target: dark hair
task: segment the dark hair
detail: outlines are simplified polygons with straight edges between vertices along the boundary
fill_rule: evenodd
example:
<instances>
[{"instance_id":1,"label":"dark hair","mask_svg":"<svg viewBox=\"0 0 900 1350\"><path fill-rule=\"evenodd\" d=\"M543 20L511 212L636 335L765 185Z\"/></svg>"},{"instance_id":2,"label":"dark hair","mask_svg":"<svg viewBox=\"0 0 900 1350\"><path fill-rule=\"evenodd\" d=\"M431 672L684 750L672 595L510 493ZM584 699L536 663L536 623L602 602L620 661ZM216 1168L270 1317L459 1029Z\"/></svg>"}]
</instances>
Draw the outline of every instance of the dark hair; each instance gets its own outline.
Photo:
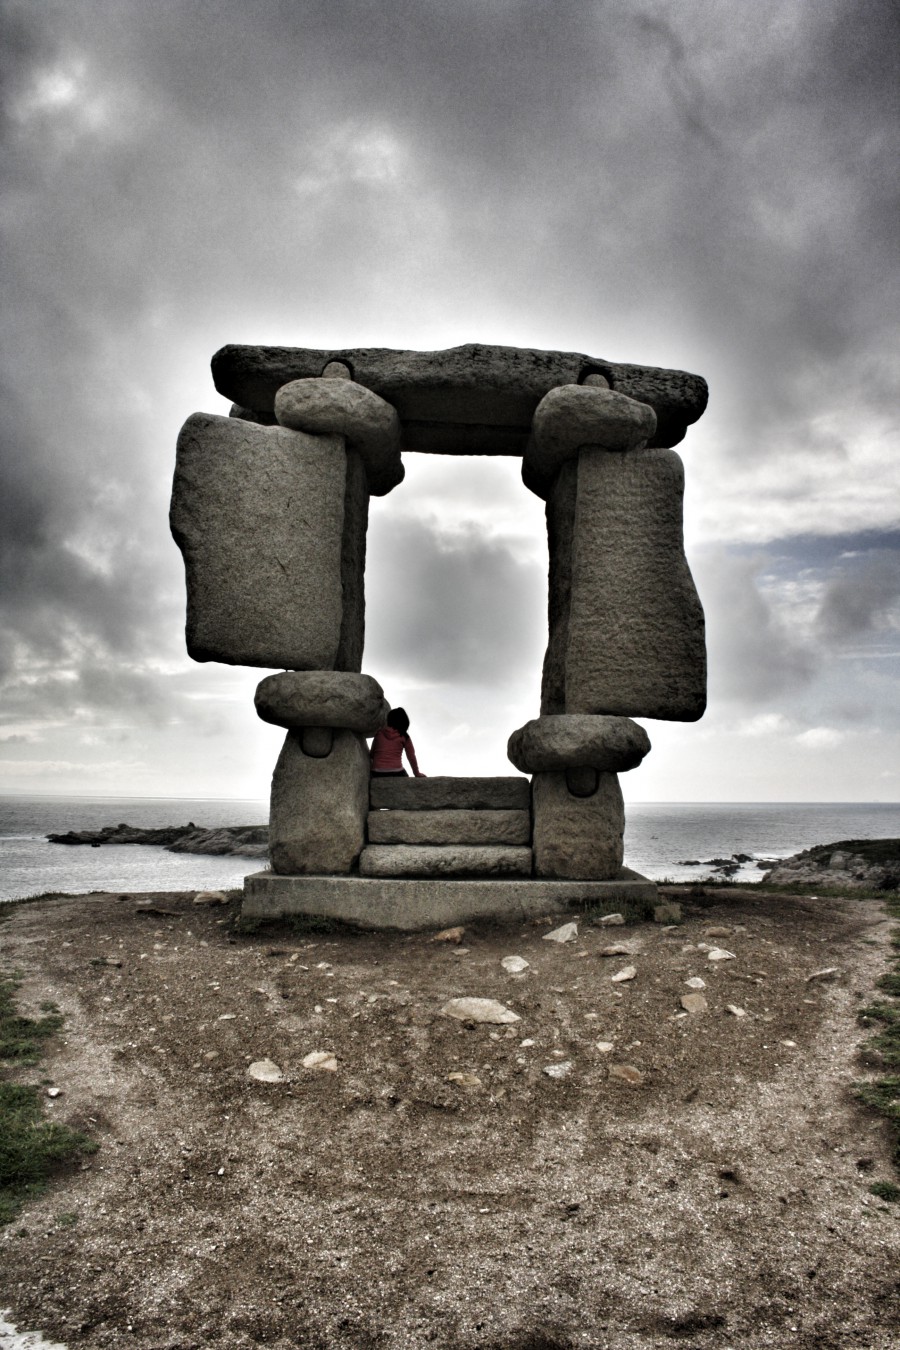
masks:
<instances>
[{"instance_id":1,"label":"dark hair","mask_svg":"<svg viewBox=\"0 0 900 1350\"><path fill-rule=\"evenodd\" d=\"M408 715L402 707L393 708L388 714L387 719L387 725L405 735L408 730L410 723Z\"/></svg>"}]
</instances>

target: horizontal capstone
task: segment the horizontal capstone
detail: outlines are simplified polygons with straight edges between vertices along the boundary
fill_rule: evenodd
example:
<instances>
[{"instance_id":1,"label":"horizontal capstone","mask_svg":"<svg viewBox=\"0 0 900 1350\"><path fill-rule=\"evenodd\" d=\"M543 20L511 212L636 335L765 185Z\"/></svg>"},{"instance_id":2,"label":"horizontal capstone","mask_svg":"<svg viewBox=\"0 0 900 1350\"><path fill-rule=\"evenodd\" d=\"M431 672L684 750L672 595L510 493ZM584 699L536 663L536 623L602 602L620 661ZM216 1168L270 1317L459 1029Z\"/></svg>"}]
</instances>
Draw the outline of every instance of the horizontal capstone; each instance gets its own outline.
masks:
<instances>
[{"instance_id":1,"label":"horizontal capstone","mask_svg":"<svg viewBox=\"0 0 900 1350\"><path fill-rule=\"evenodd\" d=\"M638 766L652 747L647 732L631 718L605 715L563 714L542 716L527 723L509 738L507 753L511 763L522 772L531 774L560 771L573 768L590 768L603 772L617 773L627 771Z\"/></svg>"},{"instance_id":2,"label":"horizontal capstone","mask_svg":"<svg viewBox=\"0 0 900 1350\"><path fill-rule=\"evenodd\" d=\"M258 685L255 696L255 704L258 715L263 721L286 728L301 727L320 727L343 728L368 736L383 726L389 711L389 705L378 682L370 676L348 672L324 671L288 671L266 677Z\"/></svg>"}]
</instances>

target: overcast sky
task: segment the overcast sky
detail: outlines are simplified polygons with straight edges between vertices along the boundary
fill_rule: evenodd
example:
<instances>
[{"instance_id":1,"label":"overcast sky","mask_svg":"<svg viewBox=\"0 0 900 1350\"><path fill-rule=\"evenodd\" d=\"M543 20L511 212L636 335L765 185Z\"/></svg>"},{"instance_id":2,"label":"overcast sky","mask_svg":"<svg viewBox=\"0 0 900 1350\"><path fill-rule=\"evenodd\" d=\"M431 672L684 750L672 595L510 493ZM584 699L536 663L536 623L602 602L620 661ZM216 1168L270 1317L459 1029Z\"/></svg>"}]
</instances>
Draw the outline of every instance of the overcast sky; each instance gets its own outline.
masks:
<instances>
[{"instance_id":1,"label":"overcast sky","mask_svg":"<svg viewBox=\"0 0 900 1350\"><path fill-rule=\"evenodd\" d=\"M630 800L897 800L900 796L900 534L898 177L900 8L888 0L251 0L16 0L0 5L3 99L2 608L0 642L2 791L264 797L282 734L255 718L251 695L263 671L191 663L184 654L184 570L166 523L177 429L192 411L228 413L209 376L209 358L224 342L435 349L472 341L584 352L611 360L684 368L709 380L710 409L685 439L687 552L708 617L710 708L700 724L646 723L655 750L622 784ZM370 510L366 669L408 713L426 773L505 773L508 734L537 713L546 630L546 546L542 503L521 486L517 461L406 456L407 481Z\"/></svg>"}]
</instances>

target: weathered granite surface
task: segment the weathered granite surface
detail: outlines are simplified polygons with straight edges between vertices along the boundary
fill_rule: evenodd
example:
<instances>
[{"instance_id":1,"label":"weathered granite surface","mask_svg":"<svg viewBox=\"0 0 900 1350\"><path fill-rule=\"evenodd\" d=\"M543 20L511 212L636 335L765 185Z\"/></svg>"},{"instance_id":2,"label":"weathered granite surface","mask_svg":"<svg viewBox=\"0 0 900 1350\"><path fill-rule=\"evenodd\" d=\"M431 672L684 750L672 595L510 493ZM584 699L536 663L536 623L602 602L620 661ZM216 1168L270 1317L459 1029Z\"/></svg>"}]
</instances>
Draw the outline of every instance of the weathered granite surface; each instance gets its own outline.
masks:
<instances>
[{"instance_id":1,"label":"weathered granite surface","mask_svg":"<svg viewBox=\"0 0 900 1350\"><path fill-rule=\"evenodd\" d=\"M535 412L531 436L525 448L522 474L526 485L545 498L556 474L563 463L576 455L581 446L599 447L615 452L626 452L651 441L656 431L656 416L652 407L615 391L591 386L567 385L551 390L542 400Z\"/></svg>"},{"instance_id":2,"label":"weathered granite surface","mask_svg":"<svg viewBox=\"0 0 900 1350\"><path fill-rule=\"evenodd\" d=\"M530 812L523 810L462 810L409 811L399 810L370 812L368 819L368 839L370 844L420 844L443 845L460 844L483 845L497 844L512 845L529 845L531 837Z\"/></svg>"},{"instance_id":3,"label":"weathered granite surface","mask_svg":"<svg viewBox=\"0 0 900 1350\"><path fill-rule=\"evenodd\" d=\"M336 730L330 753L324 757L312 757L303 751L300 731L289 731L273 775L271 797L269 843L273 871L286 874L347 874L353 867L365 843L365 825L368 808L369 760L366 742L353 731Z\"/></svg>"},{"instance_id":4,"label":"weathered granite surface","mask_svg":"<svg viewBox=\"0 0 900 1350\"><path fill-rule=\"evenodd\" d=\"M431 930L484 918L513 923L552 912L575 916L584 906L603 907L609 912L630 905L651 905L657 898L656 884L625 870L610 881L562 881L502 878L478 879L420 879L280 876L266 870L246 877L241 915L247 918L274 918L296 914L328 917L367 929L405 931Z\"/></svg>"},{"instance_id":5,"label":"weathered granite surface","mask_svg":"<svg viewBox=\"0 0 900 1350\"><path fill-rule=\"evenodd\" d=\"M564 644L563 682L564 707L551 706L548 687L542 712L603 713L691 722L702 716L706 702L706 659L704 615L684 553L682 524L683 466L675 451L643 449L621 454L589 450L579 452L571 547L571 575L567 614L554 617L565 633L557 635L556 661Z\"/></svg>"},{"instance_id":6,"label":"weathered granite surface","mask_svg":"<svg viewBox=\"0 0 900 1350\"><path fill-rule=\"evenodd\" d=\"M319 435L342 435L349 449L358 452L366 470L368 491L373 495L384 495L403 480L404 474L400 451L401 422L393 407L364 386L346 379L332 378L307 378L293 381L279 388L275 400L275 417L281 425L296 430Z\"/></svg>"},{"instance_id":7,"label":"weathered granite surface","mask_svg":"<svg viewBox=\"0 0 900 1350\"><path fill-rule=\"evenodd\" d=\"M184 557L188 598L186 636L189 654L196 660L255 666L326 670L340 664L358 667L362 651L361 609L353 604L353 589L361 593L367 495L355 484L349 456L338 438L310 436L281 428L264 428L238 420L197 413L188 419L179 436L170 517L171 530ZM354 541L345 545L345 522ZM349 603L345 603L344 581L349 583Z\"/></svg>"},{"instance_id":8,"label":"weathered granite surface","mask_svg":"<svg viewBox=\"0 0 900 1350\"><path fill-rule=\"evenodd\" d=\"M625 772L638 766L651 748L649 738L645 730L629 718L598 715L571 714L543 716L530 721L511 735L508 744L508 757L516 769L529 774L587 767L606 772Z\"/></svg>"},{"instance_id":9,"label":"weathered granite surface","mask_svg":"<svg viewBox=\"0 0 900 1350\"><path fill-rule=\"evenodd\" d=\"M530 810L530 785L528 779L519 777L473 777L469 778L436 776L424 778L371 778L370 801L373 809L426 810L464 809L469 810Z\"/></svg>"},{"instance_id":10,"label":"weathered granite surface","mask_svg":"<svg viewBox=\"0 0 900 1350\"><path fill-rule=\"evenodd\" d=\"M440 453L523 454L533 416L541 399L555 386L580 384L591 371L604 374L613 390L652 407L658 422L652 445L669 446L679 443L687 427L701 417L707 402L707 384L701 377L681 371L619 363L583 354L473 344L436 352L362 348L333 350L227 345L211 359L215 389L244 409L271 415L277 391L292 380L320 377L327 364L337 360L349 366L353 379L395 407L403 425L403 440L406 449Z\"/></svg>"},{"instance_id":11,"label":"weathered granite surface","mask_svg":"<svg viewBox=\"0 0 900 1350\"><path fill-rule=\"evenodd\" d=\"M617 875L622 865L624 851L623 842L625 818L622 794L615 773L600 773L597 790L589 797L575 796L569 791L565 773L538 773L532 781L533 805L533 847L536 877L564 879L610 879Z\"/></svg>"},{"instance_id":12,"label":"weathered granite surface","mask_svg":"<svg viewBox=\"0 0 900 1350\"><path fill-rule=\"evenodd\" d=\"M390 708L380 685L372 676L340 671L289 671L265 677L256 688L255 699L256 711L260 718L268 723L285 727L329 727L350 729L364 735L371 735L383 725Z\"/></svg>"},{"instance_id":13,"label":"weathered granite surface","mask_svg":"<svg viewBox=\"0 0 900 1350\"><path fill-rule=\"evenodd\" d=\"M526 847L461 845L434 846L424 845L368 845L360 856L359 872L362 877L446 877L532 875L532 850Z\"/></svg>"}]
</instances>

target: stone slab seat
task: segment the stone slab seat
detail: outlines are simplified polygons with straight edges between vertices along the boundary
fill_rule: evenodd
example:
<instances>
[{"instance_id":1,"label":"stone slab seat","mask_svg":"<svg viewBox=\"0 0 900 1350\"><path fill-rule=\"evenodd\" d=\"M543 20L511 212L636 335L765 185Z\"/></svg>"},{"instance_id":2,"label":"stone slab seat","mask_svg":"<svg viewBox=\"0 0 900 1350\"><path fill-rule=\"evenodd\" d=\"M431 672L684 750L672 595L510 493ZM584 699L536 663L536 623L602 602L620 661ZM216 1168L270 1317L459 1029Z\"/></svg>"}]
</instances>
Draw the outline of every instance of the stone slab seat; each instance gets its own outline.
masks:
<instances>
[{"instance_id":1,"label":"stone slab seat","mask_svg":"<svg viewBox=\"0 0 900 1350\"><path fill-rule=\"evenodd\" d=\"M395 845L370 845L362 850L359 861L359 869L361 877L405 878L476 877L515 876L530 877L532 870L532 851L529 847L470 845Z\"/></svg>"},{"instance_id":2,"label":"stone slab seat","mask_svg":"<svg viewBox=\"0 0 900 1350\"><path fill-rule=\"evenodd\" d=\"M392 809L407 811L464 810L530 810L530 783L527 778L514 776L492 777L372 778L370 786L370 803L373 810Z\"/></svg>"},{"instance_id":3,"label":"stone slab seat","mask_svg":"<svg viewBox=\"0 0 900 1350\"><path fill-rule=\"evenodd\" d=\"M601 913L617 911L630 904L654 904L657 899L657 885L624 868L618 877L609 881L562 881L496 878L468 880L438 879L386 879L345 876L286 876L263 871L245 877L242 913L245 918L274 920L296 914L329 918L371 930L421 931L484 919L512 922L553 913L575 915L584 908L599 908Z\"/></svg>"},{"instance_id":4,"label":"stone slab seat","mask_svg":"<svg viewBox=\"0 0 900 1350\"><path fill-rule=\"evenodd\" d=\"M461 845L531 845L531 819L528 811L500 810L458 810L417 811L391 810L371 811L368 816L367 835L369 844Z\"/></svg>"}]
</instances>

